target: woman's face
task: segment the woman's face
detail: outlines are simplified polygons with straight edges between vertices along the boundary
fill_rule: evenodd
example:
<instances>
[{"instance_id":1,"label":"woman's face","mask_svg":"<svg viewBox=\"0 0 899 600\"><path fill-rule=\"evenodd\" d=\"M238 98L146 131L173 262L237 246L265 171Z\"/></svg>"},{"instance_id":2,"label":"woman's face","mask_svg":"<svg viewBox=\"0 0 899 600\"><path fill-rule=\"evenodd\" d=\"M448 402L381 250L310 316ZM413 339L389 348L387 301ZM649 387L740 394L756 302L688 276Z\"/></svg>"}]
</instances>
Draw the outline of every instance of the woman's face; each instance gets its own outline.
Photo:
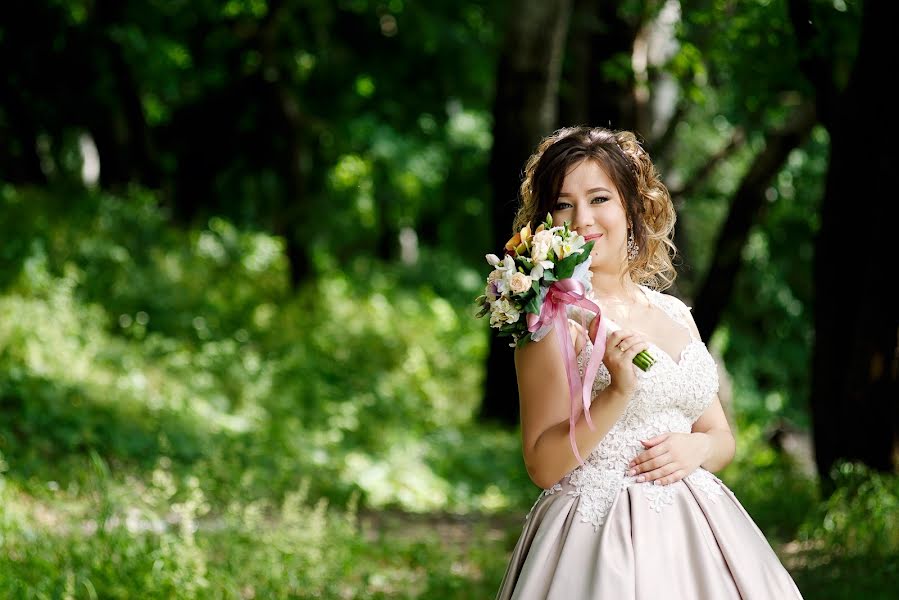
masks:
<instances>
[{"instance_id":1,"label":"woman's face","mask_svg":"<svg viewBox=\"0 0 899 600\"><path fill-rule=\"evenodd\" d=\"M570 169L563 182L559 196L551 212L554 226L560 225L565 221L570 221L570 228L594 243L591 253L592 259L591 270L618 274L626 263L627 219L624 203L610 177L596 160L586 159Z\"/></svg>"}]
</instances>

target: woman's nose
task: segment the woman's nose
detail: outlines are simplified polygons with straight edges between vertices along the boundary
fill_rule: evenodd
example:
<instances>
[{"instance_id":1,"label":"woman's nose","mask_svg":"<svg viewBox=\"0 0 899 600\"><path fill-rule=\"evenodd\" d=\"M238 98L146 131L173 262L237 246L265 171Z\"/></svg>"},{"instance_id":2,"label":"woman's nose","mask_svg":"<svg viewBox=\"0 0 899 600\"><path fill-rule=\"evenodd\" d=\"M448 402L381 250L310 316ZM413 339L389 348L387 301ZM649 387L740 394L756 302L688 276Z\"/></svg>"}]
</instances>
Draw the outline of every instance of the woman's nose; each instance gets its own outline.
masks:
<instances>
[{"instance_id":1,"label":"woman's nose","mask_svg":"<svg viewBox=\"0 0 899 600\"><path fill-rule=\"evenodd\" d=\"M591 228L593 224L593 220L589 214L589 211L580 211L574 215L572 223L572 228L579 232L583 232Z\"/></svg>"}]
</instances>

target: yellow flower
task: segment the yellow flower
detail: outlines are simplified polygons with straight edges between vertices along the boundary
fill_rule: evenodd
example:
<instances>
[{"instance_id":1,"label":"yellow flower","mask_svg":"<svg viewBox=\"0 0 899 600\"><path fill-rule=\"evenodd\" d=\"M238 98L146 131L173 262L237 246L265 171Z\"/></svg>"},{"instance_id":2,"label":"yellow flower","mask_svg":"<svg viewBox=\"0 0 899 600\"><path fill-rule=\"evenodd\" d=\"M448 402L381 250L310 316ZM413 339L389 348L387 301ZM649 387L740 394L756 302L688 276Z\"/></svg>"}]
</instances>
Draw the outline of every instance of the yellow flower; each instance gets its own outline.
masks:
<instances>
[{"instance_id":1,"label":"yellow flower","mask_svg":"<svg viewBox=\"0 0 899 600\"><path fill-rule=\"evenodd\" d=\"M520 234L521 239L524 244L529 248L531 240L532 234L529 224L525 226L525 227L521 229Z\"/></svg>"},{"instance_id":2,"label":"yellow flower","mask_svg":"<svg viewBox=\"0 0 899 600\"><path fill-rule=\"evenodd\" d=\"M512 254L514 253L517 257L517 248L521 243L521 236L520 232L514 235L505 245L504 249L505 249L507 254Z\"/></svg>"}]
</instances>

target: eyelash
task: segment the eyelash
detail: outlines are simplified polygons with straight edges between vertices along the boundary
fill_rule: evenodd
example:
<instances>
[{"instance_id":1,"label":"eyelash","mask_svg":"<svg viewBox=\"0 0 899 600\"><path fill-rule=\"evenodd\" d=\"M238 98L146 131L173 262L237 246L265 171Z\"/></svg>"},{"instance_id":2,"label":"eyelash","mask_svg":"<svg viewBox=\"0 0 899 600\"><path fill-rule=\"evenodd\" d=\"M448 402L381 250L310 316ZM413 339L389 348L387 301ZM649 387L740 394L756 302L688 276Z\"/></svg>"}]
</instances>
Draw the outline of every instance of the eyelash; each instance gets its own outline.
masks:
<instances>
[{"instance_id":1,"label":"eyelash","mask_svg":"<svg viewBox=\"0 0 899 600\"><path fill-rule=\"evenodd\" d=\"M558 202L554 208L554 210L565 210L558 207L563 204L570 204L566 202ZM601 197L596 197L592 199L595 200L602 199L604 202L609 200L609 198L608 197L600 196Z\"/></svg>"}]
</instances>

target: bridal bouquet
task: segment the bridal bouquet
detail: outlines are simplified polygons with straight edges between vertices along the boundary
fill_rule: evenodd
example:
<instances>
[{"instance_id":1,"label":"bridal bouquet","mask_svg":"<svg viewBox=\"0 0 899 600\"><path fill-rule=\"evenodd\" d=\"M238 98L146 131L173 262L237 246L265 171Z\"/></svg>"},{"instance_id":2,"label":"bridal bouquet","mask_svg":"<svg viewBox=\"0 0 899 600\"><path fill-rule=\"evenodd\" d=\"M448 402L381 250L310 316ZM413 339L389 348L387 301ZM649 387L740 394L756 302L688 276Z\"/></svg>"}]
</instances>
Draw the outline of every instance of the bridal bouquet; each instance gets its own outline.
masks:
<instances>
[{"instance_id":1,"label":"bridal bouquet","mask_svg":"<svg viewBox=\"0 0 899 600\"><path fill-rule=\"evenodd\" d=\"M571 396L570 438L575 457L583 464L574 441L574 425L582 404L588 424L594 430L588 409L591 401L593 381L605 350L606 335L620 327L601 315L600 307L586 297L592 289L590 272L591 252L594 243L571 231L568 222L554 228L549 214L533 233L528 224L505 244L503 260L493 254L486 255L486 260L495 269L488 275L485 293L477 297L475 303L482 307L476 316L480 318L489 313L491 327L498 329L500 337L513 337L510 347L521 346L531 340L538 341L552 329L556 330L565 363ZM594 348L584 374L584 381L580 381L567 321L567 305L579 306L598 315L591 323L588 332ZM654 363L654 359L644 350L632 362L645 371ZM577 402L577 396L581 396L582 403Z\"/></svg>"},{"instance_id":2,"label":"bridal bouquet","mask_svg":"<svg viewBox=\"0 0 899 600\"><path fill-rule=\"evenodd\" d=\"M578 289L574 296L584 296L593 289L589 269L592 258L590 254L594 243L571 231L567 222L560 226L552 227L552 216L548 214L545 221L532 233L528 225L506 242L503 260L493 254L486 255L486 261L495 268L488 276L485 292L474 300L482 308L476 317L482 317L490 313L490 326L499 330L498 337L511 336L514 340L509 346L521 346L531 339L537 341L553 328L554 321L543 318L547 296L555 288ZM634 364L646 371L656 360L644 351L635 356ZM610 333L620 329L613 321L600 315L599 324L605 324L606 332ZM584 302L571 302L600 314L598 306L588 300Z\"/></svg>"},{"instance_id":3,"label":"bridal bouquet","mask_svg":"<svg viewBox=\"0 0 899 600\"><path fill-rule=\"evenodd\" d=\"M539 328L531 328L534 319L528 320L527 314L539 315L552 283L568 279L580 282L583 293L590 290L592 285L589 275L590 252L594 242L586 243L583 237L571 231L566 223L562 226L552 227L552 216L547 214L546 221L538 226L532 235L529 224L507 242L503 259L491 254L486 255L487 262L495 269L488 275L485 293L475 300L482 308L477 317L490 313L490 326L499 330L499 337L510 336L514 339L510 346L523 346L529 339L539 340L554 326L552 321L542 323Z\"/></svg>"}]
</instances>

